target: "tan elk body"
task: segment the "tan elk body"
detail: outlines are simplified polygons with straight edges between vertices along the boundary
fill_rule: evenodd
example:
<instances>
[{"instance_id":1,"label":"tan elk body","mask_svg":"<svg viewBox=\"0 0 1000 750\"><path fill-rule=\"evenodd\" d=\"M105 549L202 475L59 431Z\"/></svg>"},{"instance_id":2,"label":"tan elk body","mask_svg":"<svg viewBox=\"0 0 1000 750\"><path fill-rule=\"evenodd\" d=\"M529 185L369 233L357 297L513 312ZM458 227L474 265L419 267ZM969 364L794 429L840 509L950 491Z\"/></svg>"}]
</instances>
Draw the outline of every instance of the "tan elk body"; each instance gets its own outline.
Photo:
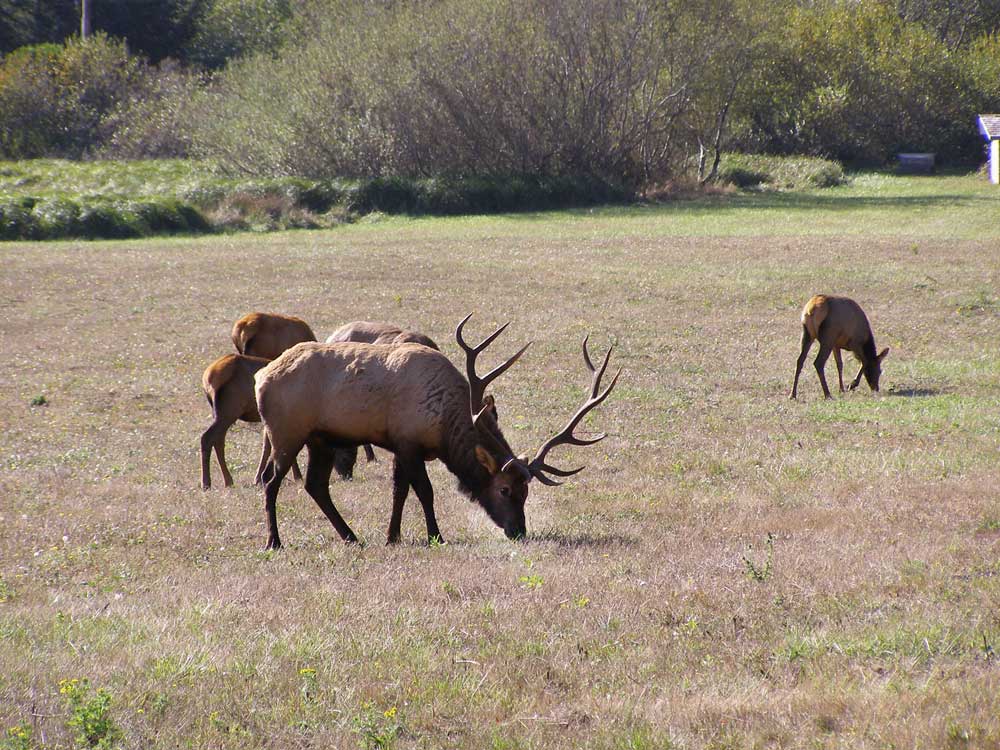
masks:
<instances>
[{"instance_id":1,"label":"tan elk body","mask_svg":"<svg viewBox=\"0 0 1000 750\"><path fill-rule=\"evenodd\" d=\"M340 327L326 339L326 343L352 342L393 345L407 343L420 344L436 350L440 349L434 341L424 334L402 328L393 324L384 322L354 321ZM343 475L345 471L352 473L356 458L356 448L353 456L347 456L345 449L338 458L338 471ZM376 460L371 444L365 443L363 447L368 462Z\"/></svg>"},{"instance_id":2,"label":"tan elk body","mask_svg":"<svg viewBox=\"0 0 1000 750\"><path fill-rule=\"evenodd\" d=\"M233 324L231 338L239 354L223 356L208 366L202 376L203 389L213 410L213 422L201 436L201 484L203 489L210 488L210 453L214 447L226 487L232 486L233 481L224 457L225 439L228 430L236 421L259 422L254 393L254 373L291 346L304 341L316 341L310 326L299 318L275 313L252 312L242 317ZM269 453L269 447L265 435L261 458L255 477L255 483L260 482L260 476ZM292 463L295 478L301 478L297 463ZM341 467L343 460L338 463L338 470L343 474Z\"/></svg>"},{"instance_id":3,"label":"tan elk body","mask_svg":"<svg viewBox=\"0 0 1000 750\"><path fill-rule=\"evenodd\" d=\"M417 343L439 351L438 345L426 335L418 332L404 329L389 323L382 322L354 321L340 327L326 339L326 343L351 342L398 345L404 343Z\"/></svg>"},{"instance_id":4,"label":"tan elk body","mask_svg":"<svg viewBox=\"0 0 1000 750\"><path fill-rule=\"evenodd\" d=\"M225 438L229 429L236 421L261 422L255 399L255 374L271 361L263 358L229 354L221 357L207 367L202 376L202 387L212 409L214 420L201 437L201 482L203 490L211 487L210 456L214 448L226 487L233 486L233 480L225 460ZM263 455L256 474L255 482L259 482L265 461ZM293 464L293 472L297 479L301 477L297 464Z\"/></svg>"},{"instance_id":5,"label":"tan elk body","mask_svg":"<svg viewBox=\"0 0 1000 750\"><path fill-rule=\"evenodd\" d=\"M234 344L238 352L243 355L262 357L269 360L273 359L295 344L306 341L315 341L316 337L310 327L301 318L274 313L253 312L244 316L235 322L231 335Z\"/></svg>"},{"instance_id":6,"label":"tan elk body","mask_svg":"<svg viewBox=\"0 0 1000 750\"><path fill-rule=\"evenodd\" d=\"M387 541L398 542L404 502L411 486L423 508L429 540L442 538L433 511L433 492L424 463L439 458L458 479L460 488L481 506L510 539L525 535L524 507L531 478L556 485L544 472L566 477L580 470L564 471L544 463L548 450L562 443L586 445L603 438L581 439L571 433L585 414L604 400L616 383L618 375L603 392L597 393L611 353L610 349L599 372L594 369L584 346L584 357L593 374L591 396L562 431L545 443L531 463L514 455L483 398L486 385L516 361L527 347L481 378L475 372L475 357L507 327L501 327L476 348L468 347L460 335L468 316L459 326L455 336L466 351L470 384L442 353L415 343L392 346L361 343L298 344L259 372L256 379L257 402L274 454L264 473L268 550L281 547L276 520L276 499L282 480L299 449L308 447L310 457L304 486L346 542L358 540L334 506L328 488L337 448L370 442L394 453L393 505Z\"/></svg>"},{"instance_id":7,"label":"tan elk body","mask_svg":"<svg viewBox=\"0 0 1000 750\"><path fill-rule=\"evenodd\" d=\"M790 398L796 398L798 380L809 349L814 341L819 341L820 348L814 363L825 397L832 397L825 378L824 368L829 355L833 353L838 373L839 390L844 393L843 368L841 349L851 351L862 365L850 386L851 391L857 387L863 374L872 391L878 392L882 361L888 353L888 348L877 354L874 339L867 316L855 301L847 297L827 295L815 295L805 305L801 313L802 333L800 354L798 358Z\"/></svg>"}]
</instances>

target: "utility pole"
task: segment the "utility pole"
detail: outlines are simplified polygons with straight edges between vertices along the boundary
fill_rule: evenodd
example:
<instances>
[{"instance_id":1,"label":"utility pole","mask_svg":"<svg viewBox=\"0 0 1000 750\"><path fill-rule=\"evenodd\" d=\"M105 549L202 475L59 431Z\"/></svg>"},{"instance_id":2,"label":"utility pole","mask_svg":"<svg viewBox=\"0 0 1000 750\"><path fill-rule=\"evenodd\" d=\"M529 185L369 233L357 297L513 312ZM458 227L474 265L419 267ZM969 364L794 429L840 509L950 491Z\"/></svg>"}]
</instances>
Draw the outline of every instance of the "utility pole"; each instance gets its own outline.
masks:
<instances>
[{"instance_id":1,"label":"utility pole","mask_svg":"<svg viewBox=\"0 0 1000 750\"><path fill-rule=\"evenodd\" d=\"M81 33L81 39L85 40L91 36L91 0L80 0L81 16L81 25L80 29Z\"/></svg>"}]
</instances>

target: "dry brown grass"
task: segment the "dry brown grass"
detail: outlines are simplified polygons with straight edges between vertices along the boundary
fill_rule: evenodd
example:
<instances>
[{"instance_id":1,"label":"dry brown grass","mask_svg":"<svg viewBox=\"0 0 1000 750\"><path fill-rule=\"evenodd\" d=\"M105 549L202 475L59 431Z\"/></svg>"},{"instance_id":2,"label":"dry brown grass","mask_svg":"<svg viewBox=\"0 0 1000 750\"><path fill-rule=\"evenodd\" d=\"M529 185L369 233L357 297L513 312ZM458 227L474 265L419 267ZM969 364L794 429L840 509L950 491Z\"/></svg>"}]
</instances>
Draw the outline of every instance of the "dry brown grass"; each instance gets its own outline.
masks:
<instances>
[{"instance_id":1,"label":"dry brown grass","mask_svg":"<svg viewBox=\"0 0 1000 750\"><path fill-rule=\"evenodd\" d=\"M1000 747L1000 494L1000 369L995 242L899 238L679 237L636 229L629 216L390 222L325 232L148 242L8 246L0 279L0 523L0 725L30 727L35 745L71 746L70 710L59 680L84 677L113 696L110 712L131 747L343 747L835 748ZM389 460L359 468L357 481L334 485L335 502L368 547L345 547L302 488L288 481L278 500L285 550L265 555L262 500L250 483L257 456L258 427L235 426L227 447L237 487L198 490L198 436L210 419L198 382L204 365L228 350L231 321L253 309L303 316L321 338L349 319L384 319L427 332L459 362L451 331L469 310L479 331L511 318L494 358L532 337L536 345L496 386L501 417L514 448L530 451L574 409L586 383L578 346L585 331L599 348L612 341L626 373L616 393L587 423L611 436L594 449L560 449L561 464L582 460L589 469L562 488L533 487L527 508L530 541L514 545L456 490L440 464L430 470L446 547L427 548L419 505L410 498L401 547L382 545L390 509ZM861 390L825 404L808 365L797 404L786 400L799 340L797 312L810 293L849 293L868 310L879 346L891 345L880 398Z\"/></svg>"}]
</instances>

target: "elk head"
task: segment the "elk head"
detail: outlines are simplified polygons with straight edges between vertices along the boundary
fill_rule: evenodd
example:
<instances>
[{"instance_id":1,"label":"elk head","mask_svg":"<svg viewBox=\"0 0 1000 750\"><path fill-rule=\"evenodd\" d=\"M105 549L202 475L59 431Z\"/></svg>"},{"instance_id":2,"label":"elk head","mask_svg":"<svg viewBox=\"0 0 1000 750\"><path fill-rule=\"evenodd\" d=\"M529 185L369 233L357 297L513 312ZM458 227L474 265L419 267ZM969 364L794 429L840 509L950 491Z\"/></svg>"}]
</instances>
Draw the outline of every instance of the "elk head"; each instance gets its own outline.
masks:
<instances>
[{"instance_id":1,"label":"elk head","mask_svg":"<svg viewBox=\"0 0 1000 750\"><path fill-rule=\"evenodd\" d=\"M889 348L885 348L881 353L863 363L862 368L864 376L871 390L874 392L879 392L879 382L882 370L881 366L883 359L889 354ZM857 383L857 379L850 385L850 390L855 390Z\"/></svg>"},{"instance_id":2,"label":"elk head","mask_svg":"<svg viewBox=\"0 0 1000 750\"><path fill-rule=\"evenodd\" d=\"M544 484L552 486L562 484L548 476L569 477L581 471L584 466L569 471L546 464L546 456L551 449L562 444L591 445L607 437L603 433L592 438L579 438L572 432L586 414L605 400L615 386L621 373L621 368L608 386L601 392L601 383L613 348L609 348L599 369L594 367L587 348L589 336L583 340L583 355L585 363L592 376L590 396L571 418L563 429L544 443L532 459L515 455L497 426L495 406L491 397L484 397L485 387L519 359L531 342L503 363L481 377L475 372L475 358L506 329L509 323L502 326L475 347L470 347L462 337L462 329L472 314L463 319L456 330L456 339L466 354L466 366L470 389L470 405L478 441L475 450L475 458L490 476L489 484L472 496L510 539L523 538L526 533L524 509L531 479L536 478Z\"/></svg>"}]
</instances>

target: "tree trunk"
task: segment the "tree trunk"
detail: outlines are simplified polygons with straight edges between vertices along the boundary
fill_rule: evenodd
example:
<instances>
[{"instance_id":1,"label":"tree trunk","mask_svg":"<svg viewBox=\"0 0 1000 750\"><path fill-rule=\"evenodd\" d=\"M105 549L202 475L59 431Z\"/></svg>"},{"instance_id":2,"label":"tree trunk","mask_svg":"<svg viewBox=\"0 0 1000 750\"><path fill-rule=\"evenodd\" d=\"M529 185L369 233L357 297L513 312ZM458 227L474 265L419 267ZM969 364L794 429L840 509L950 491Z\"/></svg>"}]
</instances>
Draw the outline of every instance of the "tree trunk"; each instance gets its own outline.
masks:
<instances>
[{"instance_id":1,"label":"tree trunk","mask_svg":"<svg viewBox=\"0 0 1000 750\"><path fill-rule=\"evenodd\" d=\"M88 39L91 35L91 0L80 0L81 16L81 24L80 29L81 35L81 39Z\"/></svg>"}]
</instances>

